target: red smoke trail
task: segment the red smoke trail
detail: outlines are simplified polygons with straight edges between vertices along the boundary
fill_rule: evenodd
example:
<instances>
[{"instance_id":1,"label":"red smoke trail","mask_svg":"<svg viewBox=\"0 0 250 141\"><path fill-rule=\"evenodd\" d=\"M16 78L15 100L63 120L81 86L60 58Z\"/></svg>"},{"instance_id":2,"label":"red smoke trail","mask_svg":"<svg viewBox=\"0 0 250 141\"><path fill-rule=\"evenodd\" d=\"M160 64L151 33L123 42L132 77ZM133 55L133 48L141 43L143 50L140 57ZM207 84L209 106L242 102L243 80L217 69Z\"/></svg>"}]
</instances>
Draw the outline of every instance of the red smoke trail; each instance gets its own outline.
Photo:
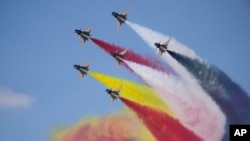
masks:
<instances>
[{"instance_id":1,"label":"red smoke trail","mask_svg":"<svg viewBox=\"0 0 250 141\"><path fill-rule=\"evenodd\" d=\"M149 107L143 106L139 104L120 97L121 101L125 103L128 107L135 111L139 118L143 120L144 123L155 137L158 141L164 141L168 140L175 141L201 141L202 139L186 128L178 121L169 116L165 113L156 110Z\"/></svg>"},{"instance_id":2,"label":"red smoke trail","mask_svg":"<svg viewBox=\"0 0 250 141\"><path fill-rule=\"evenodd\" d=\"M131 61L148 66L165 72L169 72L169 70L161 63L157 60L151 57L146 55L147 56L142 56L129 49L126 54L125 57L125 59ZM124 50L126 48L120 47L117 45L111 44L101 40L94 38L91 37L90 39L97 45L102 48L102 49L108 53L113 52L118 52L118 53ZM126 64L122 63L124 65L127 67L129 67Z\"/></svg>"}]
</instances>

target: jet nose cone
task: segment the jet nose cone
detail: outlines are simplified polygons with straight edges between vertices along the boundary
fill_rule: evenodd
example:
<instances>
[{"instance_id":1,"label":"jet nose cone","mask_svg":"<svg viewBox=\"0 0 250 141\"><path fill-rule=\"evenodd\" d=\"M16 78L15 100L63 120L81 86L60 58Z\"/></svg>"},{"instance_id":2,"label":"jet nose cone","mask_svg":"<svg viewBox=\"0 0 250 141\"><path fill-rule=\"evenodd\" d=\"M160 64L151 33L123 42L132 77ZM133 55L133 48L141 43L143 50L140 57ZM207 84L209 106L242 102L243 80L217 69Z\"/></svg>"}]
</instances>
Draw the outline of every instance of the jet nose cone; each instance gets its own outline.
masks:
<instances>
[{"instance_id":1,"label":"jet nose cone","mask_svg":"<svg viewBox=\"0 0 250 141\"><path fill-rule=\"evenodd\" d=\"M109 95L111 92L111 90L107 89L106 88L106 91Z\"/></svg>"},{"instance_id":2,"label":"jet nose cone","mask_svg":"<svg viewBox=\"0 0 250 141\"><path fill-rule=\"evenodd\" d=\"M79 66L78 65L74 65L74 68L78 70L79 68Z\"/></svg>"},{"instance_id":3,"label":"jet nose cone","mask_svg":"<svg viewBox=\"0 0 250 141\"><path fill-rule=\"evenodd\" d=\"M115 53L111 52L111 54L114 58L115 57Z\"/></svg>"},{"instance_id":4,"label":"jet nose cone","mask_svg":"<svg viewBox=\"0 0 250 141\"><path fill-rule=\"evenodd\" d=\"M82 32L80 30L76 29L75 28L75 33L80 34Z\"/></svg>"},{"instance_id":5,"label":"jet nose cone","mask_svg":"<svg viewBox=\"0 0 250 141\"><path fill-rule=\"evenodd\" d=\"M159 47L159 43L155 43L153 44L157 47Z\"/></svg>"}]
</instances>

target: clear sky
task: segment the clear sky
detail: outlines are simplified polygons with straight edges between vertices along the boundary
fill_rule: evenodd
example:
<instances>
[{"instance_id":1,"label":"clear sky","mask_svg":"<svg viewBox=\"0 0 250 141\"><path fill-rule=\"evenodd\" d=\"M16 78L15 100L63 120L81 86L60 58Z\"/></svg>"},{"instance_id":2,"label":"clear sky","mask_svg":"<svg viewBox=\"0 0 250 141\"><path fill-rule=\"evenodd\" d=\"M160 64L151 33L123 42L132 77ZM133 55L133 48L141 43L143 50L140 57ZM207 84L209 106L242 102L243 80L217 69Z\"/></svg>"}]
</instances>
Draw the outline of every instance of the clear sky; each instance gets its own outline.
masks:
<instances>
[{"instance_id":1,"label":"clear sky","mask_svg":"<svg viewBox=\"0 0 250 141\"><path fill-rule=\"evenodd\" d=\"M111 113L123 106L119 101L109 105L109 98L105 92L105 87L89 76L85 77L82 81L78 81L78 73L73 68L73 64L83 64L91 59L91 70L129 79L140 81L136 76L128 72L124 67L114 68L114 60L90 41L85 44L83 48L80 47L80 38L73 32L77 28L84 29L91 25L95 26L92 32L93 37L133 49L139 53L155 56L154 52L126 25L122 25L119 31L116 30L116 21L111 15L111 11L123 12L126 8L130 9L128 20L148 27L167 35L172 36L182 43L193 49L199 56L227 73L232 79L243 87L249 95L250 91L250 57L250 2L246 0L220 0L200 1L196 0L186 1L169 0L149 1L140 0L136 1L123 1L111 0L107 1L97 0L84 1L80 0L69 1L55 0L43 0L39 1L27 0L20 1L8 0L0 0L0 141L24 140L29 141L43 141L48 139L51 129L62 124L73 124L85 116L94 115L103 115Z\"/></svg>"}]
</instances>

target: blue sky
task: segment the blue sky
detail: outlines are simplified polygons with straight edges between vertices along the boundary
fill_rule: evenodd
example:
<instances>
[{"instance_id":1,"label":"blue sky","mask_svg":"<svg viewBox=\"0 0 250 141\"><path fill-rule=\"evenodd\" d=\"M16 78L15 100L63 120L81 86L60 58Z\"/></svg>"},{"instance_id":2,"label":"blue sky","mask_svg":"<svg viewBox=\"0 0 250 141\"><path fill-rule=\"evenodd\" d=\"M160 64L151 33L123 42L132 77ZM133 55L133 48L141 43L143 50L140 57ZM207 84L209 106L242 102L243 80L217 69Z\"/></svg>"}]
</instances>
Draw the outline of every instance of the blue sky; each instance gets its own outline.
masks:
<instances>
[{"instance_id":1,"label":"blue sky","mask_svg":"<svg viewBox=\"0 0 250 141\"><path fill-rule=\"evenodd\" d=\"M1 0L0 5L0 16L1 22L0 31L0 93L7 93L13 95L12 99L18 105L0 105L0 140L9 141L17 140L34 141L40 141L47 140L52 128L62 124L73 124L85 116L110 114L123 106L119 101L110 106L109 99L105 92L105 87L92 78L88 76L81 81L78 80L78 74L73 68L73 64L83 64L90 59L92 63L89 69L96 71L133 80L140 81L136 76L128 72L124 67L114 68L114 62L112 58L101 50L89 40L81 49L79 37L74 33L74 29L79 28L84 29L91 25L95 26L91 36L130 48L142 54L148 54L155 56L154 52L126 25L122 25L119 31L115 31L116 21L111 15L112 10L121 12L128 8L130 9L128 20L149 27L164 34L175 37L180 42L193 49L198 55L227 73L230 77L250 93L250 80L249 76L250 68L249 60L250 30L250 2L246 0L237 1L233 0L187 1L166 0L154 1L119 1L115 0L103 1L94 0L85 2L80 0L68 1L52 0L34 1L30 0L16 1ZM31 101L23 100L26 95Z\"/></svg>"}]
</instances>

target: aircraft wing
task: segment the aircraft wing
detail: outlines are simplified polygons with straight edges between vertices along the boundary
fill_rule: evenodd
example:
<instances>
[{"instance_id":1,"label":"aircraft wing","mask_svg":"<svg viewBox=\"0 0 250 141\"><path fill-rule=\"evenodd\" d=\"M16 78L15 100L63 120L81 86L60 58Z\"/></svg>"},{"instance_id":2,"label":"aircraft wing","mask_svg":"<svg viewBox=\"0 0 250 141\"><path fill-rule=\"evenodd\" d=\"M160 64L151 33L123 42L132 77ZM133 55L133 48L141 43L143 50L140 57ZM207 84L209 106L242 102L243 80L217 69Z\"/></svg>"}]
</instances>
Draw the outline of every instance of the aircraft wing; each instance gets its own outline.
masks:
<instances>
[{"instance_id":1,"label":"aircraft wing","mask_svg":"<svg viewBox=\"0 0 250 141\"><path fill-rule=\"evenodd\" d=\"M171 38L170 38L165 42L162 44L168 46L169 42L170 42Z\"/></svg>"},{"instance_id":2,"label":"aircraft wing","mask_svg":"<svg viewBox=\"0 0 250 141\"><path fill-rule=\"evenodd\" d=\"M122 84L115 90L118 94L119 93L123 85Z\"/></svg>"},{"instance_id":3,"label":"aircraft wing","mask_svg":"<svg viewBox=\"0 0 250 141\"><path fill-rule=\"evenodd\" d=\"M162 55L164 51L160 49L159 48L159 52L158 57L162 56Z\"/></svg>"},{"instance_id":4,"label":"aircraft wing","mask_svg":"<svg viewBox=\"0 0 250 141\"><path fill-rule=\"evenodd\" d=\"M82 79L84 75L80 72L79 71L80 75L79 76L79 80L81 80Z\"/></svg>"},{"instance_id":5,"label":"aircraft wing","mask_svg":"<svg viewBox=\"0 0 250 141\"><path fill-rule=\"evenodd\" d=\"M92 30L93 26L88 27L85 31L87 32L90 32Z\"/></svg>"},{"instance_id":6,"label":"aircraft wing","mask_svg":"<svg viewBox=\"0 0 250 141\"><path fill-rule=\"evenodd\" d=\"M121 25L123 23L118 20L117 21L116 27L118 30Z\"/></svg>"},{"instance_id":7,"label":"aircraft wing","mask_svg":"<svg viewBox=\"0 0 250 141\"><path fill-rule=\"evenodd\" d=\"M113 103L114 99L113 97L110 97L110 105Z\"/></svg>"},{"instance_id":8,"label":"aircraft wing","mask_svg":"<svg viewBox=\"0 0 250 141\"><path fill-rule=\"evenodd\" d=\"M86 38L81 38L80 46L83 46L86 41Z\"/></svg>"},{"instance_id":9,"label":"aircraft wing","mask_svg":"<svg viewBox=\"0 0 250 141\"><path fill-rule=\"evenodd\" d=\"M118 62L115 58L116 63L115 61L115 67L116 69L119 65L120 64L119 61Z\"/></svg>"},{"instance_id":10,"label":"aircraft wing","mask_svg":"<svg viewBox=\"0 0 250 141\"><path fill-rule=\"evenodd\" d=\"M129 11L129 9L128 9L122 13L120 14L126 17L128 15Z\"/></svg>"},{"instance_id":11,"label":"aircraft wing","mask_svg":"<svg viewBox=\"0 0 250 141\"><path fill-rule=\"evenodd\" d=\"M127 51L127 49L125 49L118 54L122 55L126 55L125 54Z\"/></svg>"},{"instance_id":12,"label":"aircraft wing","mask_svg":"<svg viewBox=\"0 0 250 141\"><path fill-rule=\"evenodd\" d=\"M89 61L84 65L82 66L86 67L90 67L88 66L92 63Z\"/></svg>"}]
</instances>

